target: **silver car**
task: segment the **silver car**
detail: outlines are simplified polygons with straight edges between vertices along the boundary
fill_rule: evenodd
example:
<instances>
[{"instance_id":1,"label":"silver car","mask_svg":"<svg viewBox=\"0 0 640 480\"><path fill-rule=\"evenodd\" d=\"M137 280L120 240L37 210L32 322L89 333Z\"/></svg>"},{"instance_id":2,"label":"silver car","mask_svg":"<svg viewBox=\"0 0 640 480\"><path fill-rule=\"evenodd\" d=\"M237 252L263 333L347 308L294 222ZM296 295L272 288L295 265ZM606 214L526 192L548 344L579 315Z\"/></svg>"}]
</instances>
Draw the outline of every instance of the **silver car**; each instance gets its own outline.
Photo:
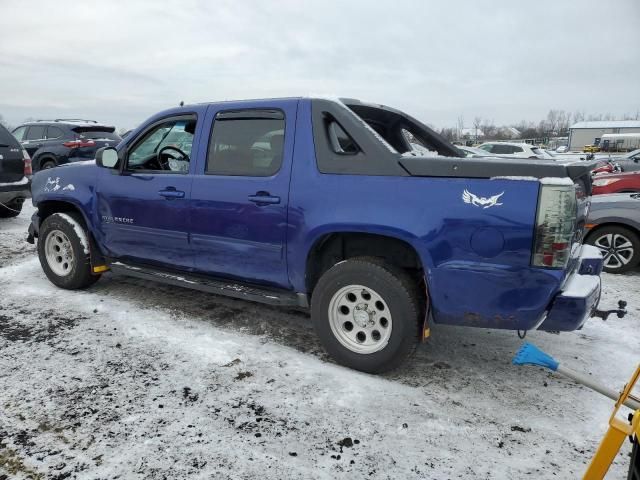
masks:
<instances>
[{"instance_id":1,"label":"silver car","mask_svg":"<svg viewBox=\"0 0 640 480\"><path fill-rule=\"evenodd\" d=\"M588 232L586 236L585 243L593 245L600 249L604 257L604 270L611 273L620 273L631 270L640 264L640 193L609 194L593 196L588 220L586 225Z\"/></svg>"}]
</instances>

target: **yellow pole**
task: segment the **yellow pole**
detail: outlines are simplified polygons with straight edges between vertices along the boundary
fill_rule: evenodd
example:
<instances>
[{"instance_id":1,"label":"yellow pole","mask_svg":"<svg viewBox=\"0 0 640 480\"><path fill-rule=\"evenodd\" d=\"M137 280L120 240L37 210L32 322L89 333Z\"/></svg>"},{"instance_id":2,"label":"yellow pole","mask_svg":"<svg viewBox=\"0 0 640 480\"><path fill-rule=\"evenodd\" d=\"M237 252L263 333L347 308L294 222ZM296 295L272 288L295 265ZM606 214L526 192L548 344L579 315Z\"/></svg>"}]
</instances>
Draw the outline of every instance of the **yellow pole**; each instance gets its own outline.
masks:
<instances>
[{"instance_id":1,"label":"yellow pole","mask_svg":"<svg viewBox=\"0 0 640 480\"><path fill-rule=\"evenodd\" d=\"M630 396L632 399L631 392L640 377L640 364L635 372L616 403L609 421L609 427L586 471L583 480L602 480L606 474L626 438L631 435L640 436L640 410L635 411L631 424L627 421L623 421L616 416L620 408Z\"/></svg>"}]
</instances>

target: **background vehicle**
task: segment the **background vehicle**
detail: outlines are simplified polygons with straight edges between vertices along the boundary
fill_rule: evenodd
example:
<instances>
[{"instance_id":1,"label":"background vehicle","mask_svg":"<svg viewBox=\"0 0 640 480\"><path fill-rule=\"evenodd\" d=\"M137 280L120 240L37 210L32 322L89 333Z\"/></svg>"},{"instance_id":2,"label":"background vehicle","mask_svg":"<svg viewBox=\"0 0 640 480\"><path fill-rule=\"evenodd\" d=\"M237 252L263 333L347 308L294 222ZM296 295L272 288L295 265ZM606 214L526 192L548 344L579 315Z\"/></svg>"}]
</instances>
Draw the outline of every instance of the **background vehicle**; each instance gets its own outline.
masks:
<instances>
[{"instance_id":1,"label":"background vehicle","mask_svg":"<svg viewBox=\"0 0 640 480\"><path fill-rule=\"evenodd\" d=\"M494 155L502 157L527 158L532 158L545 159L545 156L541 149L526 143L494 142L490 142L481 144L478 148L486 151Z\"/></svg>"},{"instance_id":2,"label":"background vehicle","mask_svg":"<svg viewBox=\"0 0 640 480\"><path fill-rule=\"evenodd\" d=\"M21 212L23 201L30 195L31 160L25 150L21 147L19 143L4 126L0 125L0 218L15 217Z\"/></svg>"},{"instance_id":3,"label":"background vehicle","mask_svg":"<svg viewBox=\"0 0 640 480\"><path fill-rule=\"evenodd\" d=\"M555 149L556 153L566 153L568 150L568 146L566 145L562 145L558 147L557 146L556 151Z\"/></svg>"},{"instance_id":4,"label":"background vehicle","mask_svg":"<svg viewBox=\"0 0 640 480\"><path fill-rule=\"evenodd\" d=\"M583 148L583 152L586 153L595 153L600 152L600 146L592 144L588 144L590 145L585 145Z\"/></svg>"},{"instance_id":5,"label":"background vehicle","mask_svg":"<svg viewBox=\"0 0 640 480\"><path fill-rule=\"evenodd\" d=\"M640 194L615 194L613 195L601 195L593 197L590 214L586 225L588 232L585 238L585 242L595 246L601 250L604 257L604 270L611 273L621 273L632 269L640 264Z\"/></svg>"},{"instance_id":6,"label":"background vehicle","mask_svg":"<svg viewBox=\"0 0 640 480\"><path fill-rule=\"evenodd\" d=\"M610 152L630 151L637 150L640 146L640 132L636 133L628 133L606 134L602 134L600 145L603 152L612 151Z\"/></svg>"},{"instance_id":7,"label":"background vehicle","mask_svg":"<svg viewBox=\"0 0 640 480\"><path fill-rule=\"evenodd\" d=\"M98 151L95 163L84 162L34 176L33 198L38 210L32 220L29 236L38 238L38 252L44 272L53 283L66 289L83 288L95 282L104 270L271 304L310 306L313 323L324 346L339 363L368 372L386 371L400 364L428 334L429 322L518 330L576 330L589 318L599 299L601 257L594 248L580 245L589 196L591 163L571 164L498 158L459 158L460 151L423 123L396 109L351 99L339 100L293 98L199 104L163 111L140 126L117 147Z\"/></svg>"},{"instance_id":8,"label":"background vehicle","mask_svg":"<svg viewBox=\"0 0 640 480\"><path fill-rule=\"evenodd\" d=\"M616 193L635 192L640 192L640 171L636 172L616 173L597 175L593 180L593 195Z\"/></svg>"},{"instance_id":9,"label":"background vehicle","mask_svg":"<svg viewBox=\"0 0 640 480\"><path fill-rule=\"evenodd\" d=\"M612 156L610 159L611 162L614 162L620 166L623 172L640 171L640 149L637 149L620 156Z\"/></svg>"},{"instance_id":10,"label":"background vehicle","mask_svg":"<svg viewBox=\"0 0 640 480\"><path fill-rule=\"evenodd\" d=\"M14 129L13 134L31 156L34 171L51 168L66 163L77 161L93 159L97 150L102 147L117 145L122 139L115 133L115 127L98 124L95 120L58 119L50 121L44 120L26 123Z\"/></svg>"},{"instance_id":11,"label":"background vehicle","mask_svg":"<svg viewBox=\"0 0 640 480\"><path fill-rule=\"evenodd\" d=\"M466 157L488 157L493 156L485 150L479 148L459 145L455 146L464 153Z\"/></svg>"}]
</instances>

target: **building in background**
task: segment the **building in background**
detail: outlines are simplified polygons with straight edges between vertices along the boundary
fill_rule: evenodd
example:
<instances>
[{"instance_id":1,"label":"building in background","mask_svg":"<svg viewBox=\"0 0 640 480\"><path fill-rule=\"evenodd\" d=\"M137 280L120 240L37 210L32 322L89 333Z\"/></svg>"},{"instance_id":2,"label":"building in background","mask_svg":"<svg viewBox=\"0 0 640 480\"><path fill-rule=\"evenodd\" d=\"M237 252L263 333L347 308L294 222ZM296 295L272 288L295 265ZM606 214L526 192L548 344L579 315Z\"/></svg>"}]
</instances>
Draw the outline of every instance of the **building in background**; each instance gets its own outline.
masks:
<instances>
[{"instance_id":1,"label":"building in background","mask_svg":"<svg viewBox=\"0 0 640 480\"><path fill-rule=\"evenodd\" d=\"M603 134L615 134L640 133L640 120L606 120L604 121L584 121L576 123L570 127L568 144L571 151L581 151L585 145L600 145Z\"/></svg>"}]
</instances>

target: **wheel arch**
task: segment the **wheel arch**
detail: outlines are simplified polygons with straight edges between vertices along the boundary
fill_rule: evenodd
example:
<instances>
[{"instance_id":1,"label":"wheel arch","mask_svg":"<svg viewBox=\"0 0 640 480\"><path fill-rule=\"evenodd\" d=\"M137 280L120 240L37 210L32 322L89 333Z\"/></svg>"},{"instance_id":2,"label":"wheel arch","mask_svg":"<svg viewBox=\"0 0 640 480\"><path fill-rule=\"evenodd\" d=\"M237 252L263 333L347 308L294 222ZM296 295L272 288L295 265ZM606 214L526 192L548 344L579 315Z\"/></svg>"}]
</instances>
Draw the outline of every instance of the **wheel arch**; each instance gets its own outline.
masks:
<instances>
[{"instance_id":1,"label":"wheel arch","mask_svg":"<svg viewBox=\"0 0 640 480\"><path fill-rule=\"evenodd\" d=\"M46 200L42 201L37 204L38 209L37 214L39 219L38 226L38 230L46 218L56 213L76 213L81 219L89 240L92 264L100 264L104 263L104 253L96 240L96 236L93 231L91 222L89 221L85 212L81 205L73 201L67 200Z\"/></svg>"},{"instance_id":2,"label":"wheel arch","mask_svg":"<svg viewBox=\"0 0 640 480\"><path fill-rule=\"evenodd\" d=\"M36 152L36 154L32 160L34 171L40 171L43 163L50 160L54 162L58 165L58 161L56 156L49 152L44 152L40 153Z\"/></svg>"},{"instance_id":3,"label":"wheel arch","mask_svg":"<svg viewBox=\"0 0 640 480\"><path fill-rule=\"evenodd\" d=\"M591 229L590 230L585 237L585 243L592 239L598 232L607 227L618 227L625 228L631 231L640 237L640 225L636 225L626 222L618 221L611 219L604 222L598 224Z\"/></svg>"},{"instance_id":4,"label":"wheel arch","mask_svg":"<svg viewBox=\"0 0 640 480\"><path fill-rule=\"evenodd\" d=\"M388 226L385 232L377 229L336 229L326 230L316 235L307 250L305 258L305 283L306 291L311 293L321 275L338 262L355 257L374 257L381 258L391 264L402 268L422 277L426 277L429 269L428 259L424 259L416 245L418 239L405 232L388 232Z\"/></svg>"}]
</instances>

